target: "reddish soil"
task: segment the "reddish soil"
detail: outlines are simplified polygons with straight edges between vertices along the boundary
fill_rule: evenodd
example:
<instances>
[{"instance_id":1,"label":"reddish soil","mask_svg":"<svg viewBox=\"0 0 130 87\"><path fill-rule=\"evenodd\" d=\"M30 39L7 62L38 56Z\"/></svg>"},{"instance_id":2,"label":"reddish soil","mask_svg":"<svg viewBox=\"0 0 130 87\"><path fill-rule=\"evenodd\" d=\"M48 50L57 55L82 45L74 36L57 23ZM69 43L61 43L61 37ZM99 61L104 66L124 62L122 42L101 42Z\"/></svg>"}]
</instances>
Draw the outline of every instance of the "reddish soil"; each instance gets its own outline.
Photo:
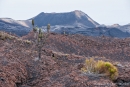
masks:
<instances>
[{"instance_id":1,"label":"reddish soil","mask_svg":"<svg viewBox=\"0 0 130 87\"><path fill-rule=\"evenodd\" d=\"M35 43L33 43L34 39L34 35L32 31L26 36L22 37L18 37L11 39L7 38L3 40L0 36L0 87L130 87L130 45L129 47L130 40L129 38L125 39L121 39L104 37L90 37L79 35L63 35L52 33L50 35L45 45L42 50L42 55L41 59L37 59L37 51ZM80 70L80 69L83 65L85 59L92 56L97 56L96 60L101 59L105 61L109 61L113 63L115 62L119 62L120 66L119 65L117 66L119 71L119 77L113 82L106 77L100 76L90 76L83 74ZM26 41L27 39L31 41L31 44Z\"/></svg>"}]
</instances>

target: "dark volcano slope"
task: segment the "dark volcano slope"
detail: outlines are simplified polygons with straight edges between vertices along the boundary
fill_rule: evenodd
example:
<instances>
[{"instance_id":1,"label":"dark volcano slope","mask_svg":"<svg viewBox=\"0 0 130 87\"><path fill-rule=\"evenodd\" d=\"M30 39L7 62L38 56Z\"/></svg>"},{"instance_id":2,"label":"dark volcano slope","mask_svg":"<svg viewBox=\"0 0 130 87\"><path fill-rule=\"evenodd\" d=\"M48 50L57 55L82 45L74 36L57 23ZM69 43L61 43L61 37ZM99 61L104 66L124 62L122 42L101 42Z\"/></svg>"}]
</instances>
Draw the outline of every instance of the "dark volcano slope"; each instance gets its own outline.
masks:
<instances>
[{"instance_id":1,"label":"dark volcano slope","mask_svg":"<svg viewBox=\"0 0 130 87\"><path fill-rule=\"evenodd\" d=\"M45 13L43 12L38 15L37 16L33 18L37 26L42 27L42 26L46 26L48 23L52 25L52 26L55 25L72 25L81 24L88 27L95 27L100 24L98 24L98 23L93 20L86 14L81 11L76 10L76 11L69 12L63 13Z\"/></svg>"}]
</instances>

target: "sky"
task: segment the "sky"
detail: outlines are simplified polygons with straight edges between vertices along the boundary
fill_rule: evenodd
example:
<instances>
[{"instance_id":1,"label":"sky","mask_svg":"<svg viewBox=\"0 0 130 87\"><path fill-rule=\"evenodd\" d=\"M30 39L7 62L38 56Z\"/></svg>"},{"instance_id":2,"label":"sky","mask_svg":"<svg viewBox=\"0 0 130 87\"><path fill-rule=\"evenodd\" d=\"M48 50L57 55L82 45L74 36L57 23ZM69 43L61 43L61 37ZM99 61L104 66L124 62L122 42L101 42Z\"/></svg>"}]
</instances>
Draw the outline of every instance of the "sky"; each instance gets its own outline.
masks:
<instances>
[{"instance_id":1,"label":"sky","mask_svg":"<svg viewBox=\"0 0 130 87\"><path fill-rule=\"evenodd\" d=\"M80 10L86 13L87 15L100 24L110 25L114 24L118 24L123 25L130 23L130 0L0 0L0 18L11 18L17 20L25 20L33 17L37 15L42 12L50 13L53 12L59 13L60 12L68 12L76 10Z\"/></svg>"}]
</instances>

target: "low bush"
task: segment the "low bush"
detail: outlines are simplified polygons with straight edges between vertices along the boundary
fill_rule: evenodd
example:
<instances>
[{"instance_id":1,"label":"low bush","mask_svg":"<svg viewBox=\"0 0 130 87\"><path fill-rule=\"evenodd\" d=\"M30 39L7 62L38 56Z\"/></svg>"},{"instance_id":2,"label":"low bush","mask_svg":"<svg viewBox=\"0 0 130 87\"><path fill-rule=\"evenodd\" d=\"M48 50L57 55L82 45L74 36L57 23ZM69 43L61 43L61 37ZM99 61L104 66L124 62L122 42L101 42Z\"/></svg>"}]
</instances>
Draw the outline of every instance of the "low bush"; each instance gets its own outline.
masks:
<instances>
[{"instance_id":1,"label":"low bush","mask_svg":"<svg viewBox=\"0 0 130 87\"><path fill-rule=\"evenodd\" d=\"M31 44L31 41L27 40L24 41L28 44Z\"/></svg>"},{"instance_id":2,"label":"low bush","mask_svg":"<svg viewBox=\"0 0 130 87\"><path fill-rule=\"evenodd\" d=\"M115 80L118 76L118 69L116 68L117 67L112 64L113 63L107 62L105 62L101 60L96 61L92 58L88 59L86 59L85 62L83 69L82 67L81 70L82 72L90 74L105 74L107 77L108 75L111 80Z\"/></svg>"},{"instance_id":3,"label":"low bush","mask_svg":"<svg viewBox=\"0 0 130 87\"><path fill-rule=\"evenodd\" d=\"M0 39L3 40L10 39L14 39L16 37L11 35L10 35L4 32L1 32L0 30Z\"/></svg>"}]
</instances>

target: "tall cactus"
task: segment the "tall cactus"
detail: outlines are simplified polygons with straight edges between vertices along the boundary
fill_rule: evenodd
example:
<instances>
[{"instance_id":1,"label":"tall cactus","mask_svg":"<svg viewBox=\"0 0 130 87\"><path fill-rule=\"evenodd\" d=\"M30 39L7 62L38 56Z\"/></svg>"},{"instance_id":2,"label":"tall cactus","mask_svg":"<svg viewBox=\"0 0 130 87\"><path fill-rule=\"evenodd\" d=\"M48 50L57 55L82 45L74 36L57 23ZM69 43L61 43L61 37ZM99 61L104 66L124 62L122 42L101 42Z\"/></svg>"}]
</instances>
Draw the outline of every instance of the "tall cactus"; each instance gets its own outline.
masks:
<instances>
[{"instance_id":1,"label":"tall cactus","mask_svg":"<svg viewBox=\"0 0 130 87\"><path fill-rule=\"evenodd\" d=\"M34 19L32 19L32 25L34 29Z\"/></svg>"},{"instance_id":2,"label":"tall cactus","mask_svg":"<svg viewBox=\"0 0 130 87\"><path fill-rule=\"evenodd\" d=\"M38 49L38 56L40 60L41 58L41 53L42 55L41 51L42 53L42 48L46 42L46 40L49 35L50 28L50 24L47 25L47 34L43 32L42 33L42 29L35 27L34 26L34 20L32 20L32 24L34 33L36 34L36 39L35 37L36 41L36 45Z\"/></svg>"},{"instance_id":3,"label":"tall cactus","mask_svg":"<svg viewBox=\"0 0 130 87\"><path fill-rule=\"evenodd\" d=\"M32 19L32 24L34 33L35 32L37 32L37 27L34 27L34 19Z\"/></svg>"},{"instance_id":4,"label":"tall cactus","mask_svg":"<svg viewBox=\"0 0 130 87\"><path fill-rule=\"evenodd\" d=\"M47 27L47 32L49 35L50 31L50 24L48 24Z\"/></svg>"}]
</instances>

